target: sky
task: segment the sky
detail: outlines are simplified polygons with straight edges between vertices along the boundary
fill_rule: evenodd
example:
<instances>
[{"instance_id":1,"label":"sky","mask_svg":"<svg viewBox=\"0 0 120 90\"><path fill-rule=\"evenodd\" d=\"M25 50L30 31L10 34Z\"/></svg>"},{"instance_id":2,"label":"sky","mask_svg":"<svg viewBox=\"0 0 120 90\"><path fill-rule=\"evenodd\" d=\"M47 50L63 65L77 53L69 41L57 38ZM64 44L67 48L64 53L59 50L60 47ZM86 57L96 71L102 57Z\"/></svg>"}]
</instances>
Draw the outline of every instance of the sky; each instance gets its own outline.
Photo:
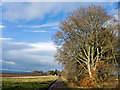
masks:
<instances>
[{"instance_id":1,"label":"sky","mask_svg":"<svg viewBox=\"0 0 120 90\"><path fill-rule=\"evenodd\" d=\"M54 56L57 52L56 50L56 46L54 43L53 37L55 34L59 29L59 23L64 20L67 16L68 13L75 9L80 7L81 6L87 7L90 5L99 5L103 6L106 10L108 14L113 16L118 19L118 10L116 9L118 5L117 2L120 0L112 0L112 2L104 1L106 0L101 0L101 2L82 2L84 0L81 0L81 2L57 2L58 1L56 0L52 0L56 2L46 2L36 2L32 2L31 0L27 0L30 2L15 2L15 0L11 1L13 2L9 2L6 0L4 2L0 3L0 8L1 12L0 17L2 16L2 22L0 22L0 31L2 31L2 37L0 37L0 43L2 40L2 47L1 45L2 51L2 58L0 59L0 63L2 63L2 70L26 71L31 71L40 70L45 71L59 69L57 70L61 70L63 69L62 65L58 64L56 63L59 63L55 60ZM100 0L95 0L98 1Z\"/></svg>"}]
</instances>

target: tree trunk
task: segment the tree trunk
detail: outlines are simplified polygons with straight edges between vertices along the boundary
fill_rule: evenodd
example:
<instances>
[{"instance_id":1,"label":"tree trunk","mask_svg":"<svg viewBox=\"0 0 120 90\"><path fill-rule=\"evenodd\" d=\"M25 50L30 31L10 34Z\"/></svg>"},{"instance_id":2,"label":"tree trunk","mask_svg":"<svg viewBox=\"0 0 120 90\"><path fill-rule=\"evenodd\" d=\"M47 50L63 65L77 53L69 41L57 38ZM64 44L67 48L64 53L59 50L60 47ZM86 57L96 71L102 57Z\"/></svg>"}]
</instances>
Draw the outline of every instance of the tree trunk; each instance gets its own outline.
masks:
<instances>
[{"instance_id":1,"label":"tree trunk","mask_svg":"<svg viewBox=\"0 0 120 90\"><path fill-rule=\"evenodd\" d=\"M88 68L89 76L92 77L91 68L89 62L88 64Z\"/></svg>"},{"instance_id":2,"label":"tree trunk","mask_svg":"<svg viewBox=\"0 0 120 90\"><path fill-rule=\"evenodd\" d=\"M90 47L89 45L88 56L88 66L87 64L88 68L89 76L92 77L91 69L90 62Z\"/></svg>"}]
</instances>

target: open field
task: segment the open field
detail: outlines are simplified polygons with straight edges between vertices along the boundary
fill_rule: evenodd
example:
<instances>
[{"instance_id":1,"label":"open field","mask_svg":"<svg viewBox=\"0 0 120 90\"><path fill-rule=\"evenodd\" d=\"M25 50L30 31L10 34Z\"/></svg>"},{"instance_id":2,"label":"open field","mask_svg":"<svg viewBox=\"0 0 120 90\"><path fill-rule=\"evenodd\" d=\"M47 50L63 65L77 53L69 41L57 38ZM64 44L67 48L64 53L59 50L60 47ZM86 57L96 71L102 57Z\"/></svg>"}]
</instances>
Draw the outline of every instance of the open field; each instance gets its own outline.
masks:
<instances>
[{"instance_id":1,"label":"open field","mask_svg":"<svg viewBox=\"0 0 120 90\"><path fill-rule=\"evenodd\" d=\"M15 90L20 89L40 89L47 88L59 77L57 76L40 76L42 77L38 76L40 77L28 78L3 78L2 81L2 88L5 89L17 89Z\"/></svg>"},{"instance_id":2,"label":"open field","mask_svg":"<svg viewBox=\"0 0 120 90\"><path fill-rule=\"evenodd\" d=\"M0 73L0 76L2 74L2 77L19 77L30 76L34 76L36 75L28 74L22 74L12 73Z\"/></svg>"}]
</instances>

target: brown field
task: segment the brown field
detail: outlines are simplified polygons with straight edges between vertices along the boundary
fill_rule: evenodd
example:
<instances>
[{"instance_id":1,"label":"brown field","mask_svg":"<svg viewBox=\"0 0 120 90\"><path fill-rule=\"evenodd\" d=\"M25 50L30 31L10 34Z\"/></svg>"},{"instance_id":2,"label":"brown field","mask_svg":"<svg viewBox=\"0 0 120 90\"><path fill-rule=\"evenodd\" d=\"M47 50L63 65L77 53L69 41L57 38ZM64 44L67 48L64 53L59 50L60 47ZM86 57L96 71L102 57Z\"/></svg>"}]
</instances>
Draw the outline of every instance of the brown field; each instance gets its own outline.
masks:
<instances>
[{"instance_id":1,"label":"brown field","mask_svg":"<svg viewBox=\"0 0 120 90\"><path fill-rule=\"evenodd\" d=\"M18 77L31 76L35 76L37 75L27 74L21 74L11 73L0 73L1 74L2 74L2 77Z\"/></svg>"}]
</instances>

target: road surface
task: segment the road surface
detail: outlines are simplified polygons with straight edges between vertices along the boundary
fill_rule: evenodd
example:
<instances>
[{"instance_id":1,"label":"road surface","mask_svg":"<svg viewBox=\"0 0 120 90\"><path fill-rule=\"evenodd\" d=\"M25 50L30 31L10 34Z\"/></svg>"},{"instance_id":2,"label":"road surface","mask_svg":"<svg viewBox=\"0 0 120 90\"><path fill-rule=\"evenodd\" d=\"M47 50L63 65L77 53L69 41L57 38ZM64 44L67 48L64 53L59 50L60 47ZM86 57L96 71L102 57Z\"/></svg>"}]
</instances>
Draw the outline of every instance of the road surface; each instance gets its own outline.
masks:
<instances>
[{"instance_id":1,"label":"road surface","mask_svg":"<svg viewBox=\"0 0 120 90\"><path fill-rule=\"evenodd\" d=\"M61 77L57 78L59 79L47 90L69 90L71 89L67 87L67 86L63 81Z\"/></svg>"}]
</instances>

